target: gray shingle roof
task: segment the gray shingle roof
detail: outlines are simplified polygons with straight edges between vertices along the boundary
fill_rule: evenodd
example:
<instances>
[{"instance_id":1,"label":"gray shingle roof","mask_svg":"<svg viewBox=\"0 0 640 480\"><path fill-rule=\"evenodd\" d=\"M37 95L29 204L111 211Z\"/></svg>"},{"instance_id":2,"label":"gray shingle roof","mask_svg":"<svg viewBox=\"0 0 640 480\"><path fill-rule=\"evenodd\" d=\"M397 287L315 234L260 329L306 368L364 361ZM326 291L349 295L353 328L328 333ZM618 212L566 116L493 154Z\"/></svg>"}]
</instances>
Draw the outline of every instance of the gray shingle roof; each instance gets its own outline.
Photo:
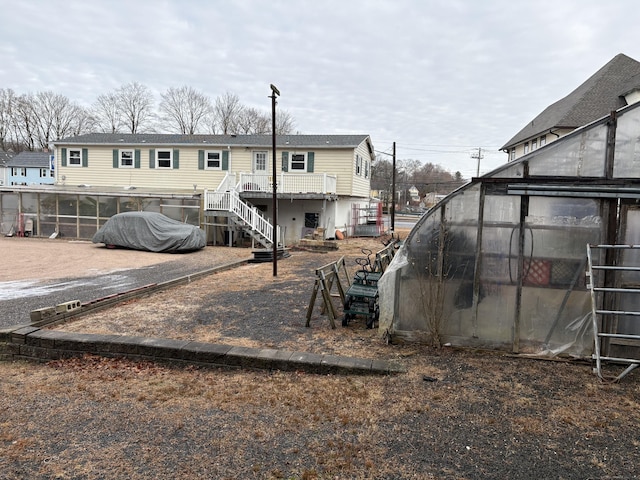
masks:
<instances>
[{"instance_id":1,"label":"gray shingle roof","mask_svg":"<svg viewBox=\"0 0 640 480\"><path fill-rule=\"evenodd\" d=\"M6 166L8 161L13 157L13 154L9 152L1 151L0 152L0 166Z\"/></svg>"},{"instance_id":2,"label":"gray shingle roof","mask_svg":"<svg viewBox=\"0 0 640 480\"><path fill-rule=\"evenodd\" d=\"M259 147L272 147L272 135L191 135L169 134L116 134L92 133L59 140L53 143L57 146L70 145L136 145L140 144L163 145L199 145L222 146ZM304 148L308 147L319 148L355 148L370 137L364 134L355 135L279 135L276 139L277 146L281 148L287 146Z\"/></svg>"},{"instance_id":3,"label":"gray shingle roof","mask_svg":"<svg viewBox=\"0 0 640 480\"><path fill-rule=\"evenodd\" d=\"M51 154L50 152L34 152L24 151L11 158L7 163L7 167L20 167L43 168L47 168L50 166L50 162L49 158Z\"/></svg>"},{"instance_id":4,"label":"gray shingle roof","mask_svg":"<svg viewBox=\"0 0 640 480\"><path fill-rule=\"evenodd\" d=\"M618 54L570 94L549 106L522 129L500 149L507 149L530 138L546 133L555 128L578 128L594 121L626 105L624 95L640 86L640 62L633 59L623 54Z\"/></svg>"}]
</instances>

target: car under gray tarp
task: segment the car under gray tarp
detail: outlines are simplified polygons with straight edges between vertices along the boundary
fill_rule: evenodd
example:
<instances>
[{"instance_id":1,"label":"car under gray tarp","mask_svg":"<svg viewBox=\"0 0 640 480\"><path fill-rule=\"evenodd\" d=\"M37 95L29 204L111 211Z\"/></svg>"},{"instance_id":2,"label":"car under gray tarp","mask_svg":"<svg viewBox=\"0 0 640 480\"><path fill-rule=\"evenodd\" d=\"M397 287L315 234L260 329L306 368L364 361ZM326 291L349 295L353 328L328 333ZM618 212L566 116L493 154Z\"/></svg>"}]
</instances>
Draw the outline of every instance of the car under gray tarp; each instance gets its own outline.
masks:
<instances>
[{"instance_id":1,"label":"car under gray tarp","mask_svg":"<svg viewBox=\"0 0 640 480\"><path fill-rule=\"evenodd\" d=\"M199 227L179 222L159 213L153 212L124 212L113 216L98 230L92 239L92 243L103 243L108 247L112 246L126 248L156 252L187 252L204 248L206 244L205 233Z\"/></svg>"}]
</instances>

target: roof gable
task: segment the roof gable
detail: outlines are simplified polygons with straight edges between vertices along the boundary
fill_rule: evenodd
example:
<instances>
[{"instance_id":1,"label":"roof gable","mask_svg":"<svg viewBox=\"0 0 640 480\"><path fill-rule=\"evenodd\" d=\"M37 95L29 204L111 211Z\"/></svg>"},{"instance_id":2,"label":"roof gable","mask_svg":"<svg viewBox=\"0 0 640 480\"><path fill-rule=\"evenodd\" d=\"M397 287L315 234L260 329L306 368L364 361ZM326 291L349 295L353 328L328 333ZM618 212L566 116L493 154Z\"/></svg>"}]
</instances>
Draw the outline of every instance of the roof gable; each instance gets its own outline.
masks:
<instances>
[{"instance_id":1,"label":"roof gable","mask_svg":"<svg viewBox=\"0 0 640 480\"><path fill-rule=\"evenodd\" d=\"M507 149L530 138L546 133L555 128L577 128L607 115L612 111L626 106L624 95L640 86L640 62L633 59L623 54L618 54L570 94L549 106L522 129L501 148Z\"/></svg>"}]
</instances>

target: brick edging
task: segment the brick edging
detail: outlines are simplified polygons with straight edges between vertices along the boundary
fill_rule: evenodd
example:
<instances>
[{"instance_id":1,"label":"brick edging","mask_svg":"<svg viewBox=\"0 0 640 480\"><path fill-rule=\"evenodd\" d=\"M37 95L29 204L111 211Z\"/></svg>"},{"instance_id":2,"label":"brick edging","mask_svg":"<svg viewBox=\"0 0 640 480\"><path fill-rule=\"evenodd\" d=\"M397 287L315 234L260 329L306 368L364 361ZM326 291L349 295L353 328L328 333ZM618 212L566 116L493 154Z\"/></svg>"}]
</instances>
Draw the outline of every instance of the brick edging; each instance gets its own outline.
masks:
<instances>
[{"instance_id":1,"label":"brick edging","mask_svg":"<svg viewBox=\"0 0 640 480\"><path fill-rule=\"evenodd\" d=\"M191 364L220 367L296 371L321 374L347 374L382 375L402 373L406 371L401 365L383 360L347 357L281 350L244 347L183 340L119 335L75 333L43 329L35 326L23 325L16 328L0 330L0 360L18 360L45 361L82 356L86 354L113 357L123 357L181 364Z\"/></svg>"}]
</instances>

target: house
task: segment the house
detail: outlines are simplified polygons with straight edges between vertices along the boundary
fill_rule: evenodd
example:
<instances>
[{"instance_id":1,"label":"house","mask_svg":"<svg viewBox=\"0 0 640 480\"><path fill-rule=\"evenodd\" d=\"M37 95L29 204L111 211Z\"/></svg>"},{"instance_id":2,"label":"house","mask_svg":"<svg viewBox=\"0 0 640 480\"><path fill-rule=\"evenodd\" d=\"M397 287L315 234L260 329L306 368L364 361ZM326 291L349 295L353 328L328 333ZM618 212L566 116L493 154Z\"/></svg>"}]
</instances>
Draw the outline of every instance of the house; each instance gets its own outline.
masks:
<instances>
[{"instance_id":1,"label":"house","mask_svg":"<svg viewBox=\"0 0 640 480\"><path fill-rule=\"evenodd\" d=\"M517 159L563 136L616 110L640 100L640 62L622 54L618 54L570 94L549 106L510 139L501 149L507 153L510 162Z\"/></svg>"},{"instance_id":2,"label":"house","mask_svg":"<svg viewBox=\"0 0 640 480\"><path fill-rule=\"evenodd\" d=\"M11 158L6 162L7 174L7 185L46 185L54 183L54 171L52 168L51 154L48 152L38 152L24 151Z\"/></svg>"},{"instance_id":3,"label":"house","mask_svg":"<svg viewBox=\"0 0 640 480\"><path fill-rule=\"evenodd\" d=\"M13 156L11 152L0 151L0 186L6 185L8 176L7 173L7 163Z\"/></svg>"},{"instance_id":4,"label":"house","mask_svg":"<svg viewBox=\"0 0 640 480\"><path fill-rule=\"evenodd\" d=\"M201 226L206 229L209 243L236 244L256 241L266 246L272 245L274 237L281 244L289 245L318 230L325 232L325 238L332 238L337 230L353 228L354 210L369 202L371 164L374 157L373 146L369 135L285 135L276 137L276 153L273 159L273 139L271 135L185 135L163 134L88 134L54 141L56 171L55 183L58 188L84 187L84 191L98 192L102 189L121 189L134 197L138 191L199 195L202 199L201 210L196 214ZM279 232L272 232L274 166L277 197L277 221Z\"/></svg>"}]
</instances>

